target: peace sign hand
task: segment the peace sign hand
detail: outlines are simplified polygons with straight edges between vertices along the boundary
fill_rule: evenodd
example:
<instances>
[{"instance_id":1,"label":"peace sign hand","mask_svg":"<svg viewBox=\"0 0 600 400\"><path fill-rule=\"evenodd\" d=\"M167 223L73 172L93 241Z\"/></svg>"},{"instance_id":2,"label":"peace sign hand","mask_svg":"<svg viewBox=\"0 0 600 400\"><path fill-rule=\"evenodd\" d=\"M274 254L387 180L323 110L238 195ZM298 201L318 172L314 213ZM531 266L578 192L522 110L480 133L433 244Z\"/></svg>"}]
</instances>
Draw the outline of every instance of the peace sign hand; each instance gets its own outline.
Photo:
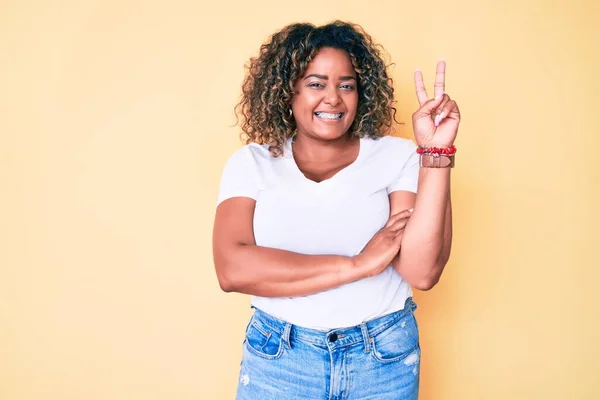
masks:
<instances>
[{"instance_id":1,"label":"peace sign hand","mask_svg":"<svg viewBox=\"0 0 600 400\"><path fill-rule=\"evenodd\" d=\"M445 87L445 70L446 66L445 61L441 60L437 65L433 99L428 99L421 71L417 69L414 76L417 96L419 101L420 107L412 116L413 128L417 145L431 147L449 147L453 145L457 135L460 118L460 112L455 101L451 100L449 96L444 93Z\"/></svg>"}]
</instances>

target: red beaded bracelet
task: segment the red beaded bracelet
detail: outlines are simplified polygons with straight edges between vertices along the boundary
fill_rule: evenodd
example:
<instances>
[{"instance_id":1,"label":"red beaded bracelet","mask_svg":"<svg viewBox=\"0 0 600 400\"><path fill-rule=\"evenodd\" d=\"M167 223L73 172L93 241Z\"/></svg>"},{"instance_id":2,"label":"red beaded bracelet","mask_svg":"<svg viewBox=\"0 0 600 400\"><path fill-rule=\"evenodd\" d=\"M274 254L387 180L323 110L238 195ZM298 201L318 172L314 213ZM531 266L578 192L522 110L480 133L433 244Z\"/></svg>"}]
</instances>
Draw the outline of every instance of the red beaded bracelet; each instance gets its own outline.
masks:
<instances>
[{"instance_id":1,"label":"red beaded bracelet","mask_svg":"<svg viewBox=\"0 0 600 400\"><path fill-rule=\"evenodd\" d=\"M417 149L417 153L420 154L441 155L452 155L456 154L457 149L453 144L451 147L447 148L428 147L420 146Z\"/></svg>"}]
</instances>

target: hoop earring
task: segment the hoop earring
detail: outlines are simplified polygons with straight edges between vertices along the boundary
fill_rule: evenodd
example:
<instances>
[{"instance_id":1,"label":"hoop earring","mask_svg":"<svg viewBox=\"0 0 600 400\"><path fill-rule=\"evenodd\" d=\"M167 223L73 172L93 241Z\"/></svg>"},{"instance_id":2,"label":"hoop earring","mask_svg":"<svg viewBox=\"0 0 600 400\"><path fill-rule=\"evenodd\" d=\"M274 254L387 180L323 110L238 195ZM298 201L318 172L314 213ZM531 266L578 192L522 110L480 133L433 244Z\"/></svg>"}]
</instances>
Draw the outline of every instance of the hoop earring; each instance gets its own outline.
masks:
<instances>
[{"instance_id":1,"label":"hoop earring","mask_svg":"<svg viewBox=\"0 0 600 400\"><path fill-rule=\"evenodd\" d=\"M289 110L289 116L291 117L293 114L293 112L291 108Z\"/></svg>"}]
</instances>

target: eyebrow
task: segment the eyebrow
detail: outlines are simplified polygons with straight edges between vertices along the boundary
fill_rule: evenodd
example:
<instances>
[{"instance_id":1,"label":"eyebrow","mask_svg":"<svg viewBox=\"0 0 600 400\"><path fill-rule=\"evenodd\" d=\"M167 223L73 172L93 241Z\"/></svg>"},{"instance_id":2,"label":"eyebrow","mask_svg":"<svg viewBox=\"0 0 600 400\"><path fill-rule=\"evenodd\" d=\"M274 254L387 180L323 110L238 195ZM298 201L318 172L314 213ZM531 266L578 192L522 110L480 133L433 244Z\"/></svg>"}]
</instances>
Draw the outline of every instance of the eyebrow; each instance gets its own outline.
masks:
<instances>
[{"instance_id":1,"label":"eyebrow","mask_svg":"<svg viewBox=\"0 0 600 400\"><path fill-rule=\"evenodd\" d=\"M315 77L319 79L328 80L328 76L327 75L315 74L311 74L303 78L305 80L311 77ZM340 80L346 81L347 80L352 80L356 81L356 78L353 76L342 76L341 75Z\"/></svg>"}]
</instances>

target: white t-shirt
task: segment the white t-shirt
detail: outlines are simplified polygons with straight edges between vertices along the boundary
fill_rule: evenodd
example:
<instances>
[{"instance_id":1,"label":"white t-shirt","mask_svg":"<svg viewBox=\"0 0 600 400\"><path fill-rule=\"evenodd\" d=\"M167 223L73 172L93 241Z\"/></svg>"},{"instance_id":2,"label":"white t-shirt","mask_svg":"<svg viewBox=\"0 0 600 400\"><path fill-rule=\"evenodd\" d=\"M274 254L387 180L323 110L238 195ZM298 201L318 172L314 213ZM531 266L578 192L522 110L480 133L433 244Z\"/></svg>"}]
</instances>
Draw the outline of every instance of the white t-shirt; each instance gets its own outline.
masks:
<instances>
[{"instance_id":1,"label":"white t-shirt","mask_svg":"<svg viewBox=\"0 0 600 400\"><path fill-rule=\"evenodd\" d=\"M266 145L250 144L236 151L227 162L223 171L217 204L231 197L247 197L256 200L254 219L254 234L257 245L311 255L334 255L353 256L359 253L388 220L390 211L389 194L394 191L402 190L416 193L419 168L415 144L407 139L388 136L376 140L368 138L360 139L359 155L355 161L332 177L319 183L310 180L303 175L293 158L291 140L285 144L283 156L272 157ZM301 297L269 298L252 296L251 301L254 306L276 317L300 326L322 330L353 326L403 308L406 299L412 295L411 286L390 266L378 275L315 294Z\"/></svg>"}]
</instances>

